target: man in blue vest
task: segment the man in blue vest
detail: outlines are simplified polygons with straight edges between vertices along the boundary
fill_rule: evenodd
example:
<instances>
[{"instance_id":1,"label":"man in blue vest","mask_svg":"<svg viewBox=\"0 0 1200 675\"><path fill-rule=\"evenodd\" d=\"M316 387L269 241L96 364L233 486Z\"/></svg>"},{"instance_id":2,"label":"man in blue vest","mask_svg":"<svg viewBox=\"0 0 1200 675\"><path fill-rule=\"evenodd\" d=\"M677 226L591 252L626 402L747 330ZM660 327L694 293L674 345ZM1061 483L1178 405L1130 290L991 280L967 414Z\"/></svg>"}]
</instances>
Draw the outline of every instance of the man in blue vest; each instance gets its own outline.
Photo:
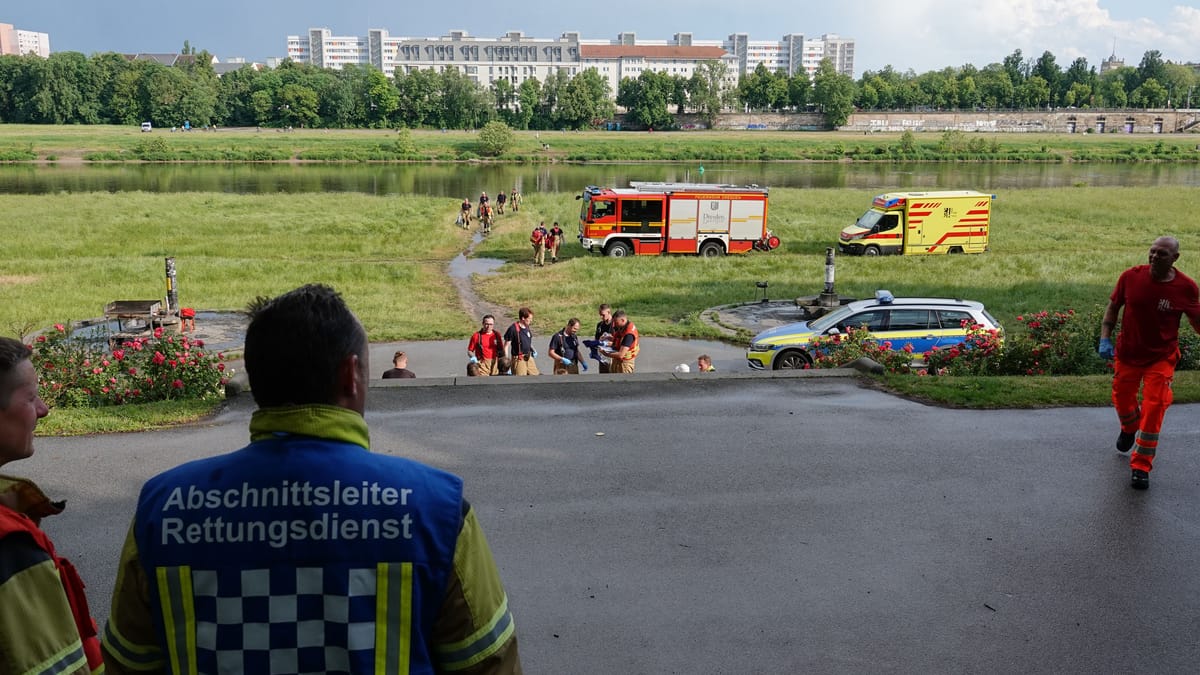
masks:
<instances>
[{"instance_id":1,"label":"man in blue vest","mask_svg":"<svg viewBox=\"0 0 1200 675\"><path fill-rule=\"evenodd\" d=\"M363 411L369 379L365 330L334 290L309 284L255 308L246 336L245 360L252 393L259 407L250 420L251 444L235 452L186 464L149 480L143 488L122 556L103 645L108 672L239 673L521 673L512 617L493 557L458 477L403 458L369 452Z\"/></svg>"}]
</instances>

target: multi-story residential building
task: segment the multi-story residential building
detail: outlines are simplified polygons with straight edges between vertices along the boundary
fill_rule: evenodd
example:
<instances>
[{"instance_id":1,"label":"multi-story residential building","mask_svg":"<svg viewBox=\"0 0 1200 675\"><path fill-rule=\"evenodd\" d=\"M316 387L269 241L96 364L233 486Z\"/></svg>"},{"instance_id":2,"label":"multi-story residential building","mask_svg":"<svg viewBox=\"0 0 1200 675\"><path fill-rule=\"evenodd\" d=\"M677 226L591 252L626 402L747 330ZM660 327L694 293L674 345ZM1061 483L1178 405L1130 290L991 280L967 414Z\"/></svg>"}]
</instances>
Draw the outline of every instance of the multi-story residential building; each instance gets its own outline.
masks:
<instances>
[{"instance_id":1,"label":"multi-story residential building","mask_svg":"<svg viewBox=\"0 0 1200 675\"><path fill-rule=\"evenodd\" d=\"M852 75L854 42L831 34L807 41L802 34L786 34L781 42L753 41L744 33L730 35L726 40L695 40L691 33L676 33L671 41L638 40L634 33L620 33L615 40L582 39L578 32L567 32L555 39L531 38L516 30L497 38L479 38L457 30L436 38L392 37L384 29L371 29L366 37L334 36L328 28L311 28L306 35L287 37L287 56L295 61L338 70L348 64L371 64L389 76L419 70L455 67L481 86L490 87L502 79L516 87L532 77L542 82L558 71L572 77L591 67L608 80L614 97L623 78L634 78L647 70L690 78L702 62L719 61L727 64L726 86L735 87L741 76L752 71L761 63L771 70L793 75L804 71L811 77L822 57L829 55L838 71Z\"/></svg>"},{"instance_id":2,"label":"multi-story residential building","mask_svg":"<svg viewBox=\"0 0 1200 675\"><path fill-rule=\"evenodd\" d=\"M31 53L44 58L49 57L50 53L49 35L46 33L17 29L12 24L0 23L0 54L17 55L25 55Z\"/></svg>"}]
</instances>

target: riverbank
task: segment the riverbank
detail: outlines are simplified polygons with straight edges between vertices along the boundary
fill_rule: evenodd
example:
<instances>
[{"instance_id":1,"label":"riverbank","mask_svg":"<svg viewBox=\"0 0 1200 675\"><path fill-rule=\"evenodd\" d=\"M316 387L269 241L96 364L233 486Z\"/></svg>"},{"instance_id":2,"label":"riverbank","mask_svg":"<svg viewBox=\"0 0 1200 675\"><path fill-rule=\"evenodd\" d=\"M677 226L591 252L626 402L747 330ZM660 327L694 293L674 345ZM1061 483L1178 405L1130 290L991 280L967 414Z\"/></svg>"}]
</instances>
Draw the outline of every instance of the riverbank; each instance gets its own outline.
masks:
<instances>
[{"instance_id":1,"label":"riverbank","mask_svg":"<svg viewBox=\"0 0 1200 675\"><path fill-rule=\"evenodd\" d=\"M870 132L694 131L666 132L560 131L515 131L513 145L498 158L486 155L474 131L230 128L183 131L157 129L145 134L135 127L89 126L0 125L0 161L33 163L170 162L300 163L309 162L488 162L547 163L599 161L724 161L889 162L904 161L956 162L1200 162L1200 148L1196 134L1099 134L919 132Z\"/></svg>"}]
</instances>

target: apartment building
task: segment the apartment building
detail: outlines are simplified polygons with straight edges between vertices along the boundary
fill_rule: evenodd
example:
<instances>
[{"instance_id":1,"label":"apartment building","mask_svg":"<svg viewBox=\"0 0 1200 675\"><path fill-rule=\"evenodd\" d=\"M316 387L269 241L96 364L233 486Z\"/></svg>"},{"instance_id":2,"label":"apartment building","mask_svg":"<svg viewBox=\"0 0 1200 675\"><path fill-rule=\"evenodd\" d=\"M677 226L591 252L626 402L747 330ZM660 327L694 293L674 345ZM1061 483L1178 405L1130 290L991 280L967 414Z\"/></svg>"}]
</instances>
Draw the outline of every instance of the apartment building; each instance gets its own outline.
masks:
<instances>
[{"instance_id":1,"label":"apartment building","mask_svg":"<svg viewBox=\"0 0 1200 675\"><path fill-rule=\"evenodd\" d=\"M0 23L0 54L15 55L24 55L32 53L43 58L49 57L50 53L49 35L46 33L17 29L12 24Z\"/></svg>"},{"instance_id":2,"label":"apartment building","mask_svg":"<svg viewBox=\"0 0 1200 675\"><path fill-rule=\"evenodd\" d=\"M552 74L560 71L571 77L591 67L608 80L614 97L623 78L634 77L647 70L690 78L702 62L713 60L727 64L727 86L736 87L741 76L754 71L761 62L773 72L782 71L790 76L804 71L811 77L822 57L829 55L838 71L853 76L854 41L831 34L807 41L803 34L788 34L780 41L753 41L744 33L731 34L726 40L696 40L691 33L676 33L671 40L639 40L633 32L620 33L615 40L583 39L578 32L566 32L554 39L532 38L517 30L496 38L480 38L456 29L441 37L393 37L384 29L371 29L366 36L334 36L329 28L312 28L304 35L287 36L287 55L291 60L337 70L348 64L371 64L389 76L420 70L454 67L481 86L490 87L499 80L506 80L516 87L531 77L543 82Z\"/></svg>"}]
</instances>

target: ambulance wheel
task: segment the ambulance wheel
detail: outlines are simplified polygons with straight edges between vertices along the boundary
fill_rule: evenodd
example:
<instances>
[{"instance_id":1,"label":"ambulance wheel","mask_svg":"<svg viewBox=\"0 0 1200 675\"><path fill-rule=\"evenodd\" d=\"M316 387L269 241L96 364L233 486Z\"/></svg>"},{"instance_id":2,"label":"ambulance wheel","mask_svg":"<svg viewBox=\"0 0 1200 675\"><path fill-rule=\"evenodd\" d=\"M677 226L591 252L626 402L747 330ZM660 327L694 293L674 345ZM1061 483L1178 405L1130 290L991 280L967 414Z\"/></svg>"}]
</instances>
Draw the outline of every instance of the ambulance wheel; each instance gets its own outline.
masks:
<instances>
[{"instance_id":1,"label":"ambulance wheel","mask_svg":"<svg viewBox=\"0 0 1200 675\"><path fill-rule=\"evenodd\" d=\"M952 255L959 254L963 254L964 252L962 248L956 246L949 249L948 253Z\"/></svg>"},{"instance_id":2,"label":"ambulance wheel","mask_svg":"<svg viewBox=\"0 0 1200 675\"><path fill-rule=\"evenodd\" d=\"M632 249L630 245L623 241L615 241L610 243L606 249L606 256L617 258L626 257L632 254Z\"/></svg>"},{"instance_id":3,"label":"ambulance wheel","mask_svg":"<svg viewBox=\"0 0 1200 675\"><path fill-rule=\"evenodd\" d=\"M720 242L714 241L706 241L699 249L699 256L707 258L713 258L722 256L724 253L724 249Z\"/></svg>"},{"instance_id":4,"label":"ambulance wheel","mask_svg":"<svg viewBox=\"0 0 1200 675\"><path fill-rule=\"evenodd\" d=\"M812 364L812 359L806 352L796 349L789 349L781 353L774 361L773 366L773 370L792 369L803 369Z\"/></svg>"},{"instance_id":5,"label":"ambulance wheel","mask_svg":"<svg viewBox=\"0 0 1200 675\"><path fill-rule=\"evenodd\" d=\"M878 246L870 245L865 248L864 253L865 256L880 256L881 252Z\"/></svg>"}]
</instances>

